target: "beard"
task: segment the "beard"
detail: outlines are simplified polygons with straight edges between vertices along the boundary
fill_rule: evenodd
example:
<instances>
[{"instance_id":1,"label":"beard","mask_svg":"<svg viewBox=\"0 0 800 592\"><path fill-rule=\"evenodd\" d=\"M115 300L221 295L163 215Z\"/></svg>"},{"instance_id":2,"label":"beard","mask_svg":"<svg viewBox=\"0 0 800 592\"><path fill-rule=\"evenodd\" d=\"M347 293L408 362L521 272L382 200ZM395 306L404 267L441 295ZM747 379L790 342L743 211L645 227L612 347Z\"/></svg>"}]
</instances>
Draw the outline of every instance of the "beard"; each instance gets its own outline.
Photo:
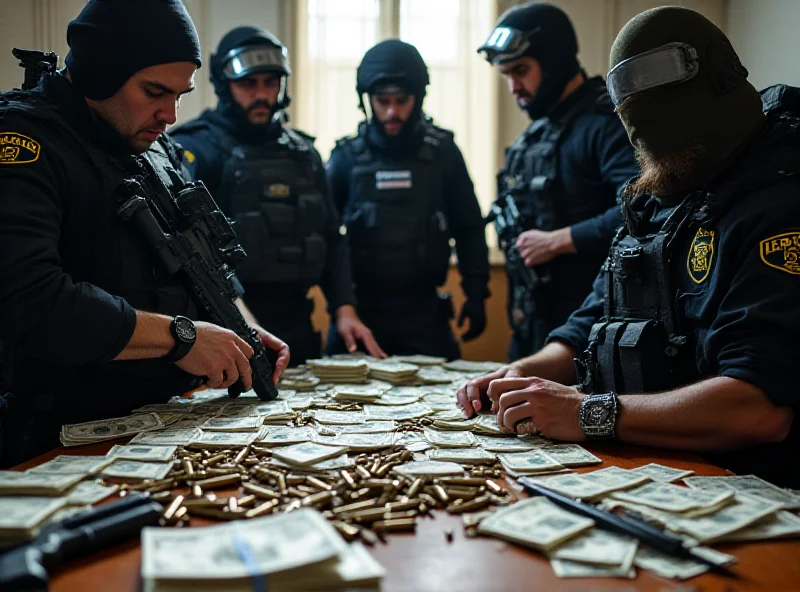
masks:
<instances>
[{"instance_id":1,"label":"beard","mask_svg":"<svg viewBox=\"0 0 800 592\"><path fill-rule=\"evenodd\" d=\"M698 173L702 168L702 163L708 158L708 152L701 143L696 143L674 152L658 155L652 153L645 149L640 148L635 151L635 157L640 168L640 173L637 178L626 186L624 197L629 198L645 194L656 196L662 203L673 203L681 197L680 193L690 189L695 182Z\"/></svg>"}]
</instances>

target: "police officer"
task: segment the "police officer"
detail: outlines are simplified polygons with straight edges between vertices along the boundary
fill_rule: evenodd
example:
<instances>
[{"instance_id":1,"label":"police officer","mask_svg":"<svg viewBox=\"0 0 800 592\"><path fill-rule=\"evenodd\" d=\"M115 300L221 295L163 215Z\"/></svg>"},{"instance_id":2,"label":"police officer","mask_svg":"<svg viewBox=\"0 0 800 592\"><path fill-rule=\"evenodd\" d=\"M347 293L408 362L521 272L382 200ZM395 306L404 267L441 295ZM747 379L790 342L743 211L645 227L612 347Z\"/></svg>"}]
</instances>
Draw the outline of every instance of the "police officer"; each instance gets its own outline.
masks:
<instances>
[{"instance_id":1,"label":"police officer","mask_svg":"<svg viewBox=\"0 0 800 592\"><path fill-rule=\"evenodd\" d=\"M336 209L330 199L323 164L310 136L283 125L284 109L289 105L286 82L291 72L286 48L272 34L254 27L237 27L224 36L211 60L211 79L220 102L215 110L205 110L198 118L170 132L186 150L188 166L194 178L204 181L221 209L234 221L236 232L248 256L237 272L255 316L291 346L293 364L321 357L322 340L311 324L313 300L307 296L310 286L321 284L341 337L351 352L356 349L356 341L362 341L370 355L385 357L369 330L357 317L346 237L339 234L340 222Z\"/></svg>"},{"instance_id":2,"label":"police officer","mask_svg":"<svg viewBox=\"0 0 800 592\"><path fill-rule=\"evenodd\" d=\"M189 180L181 171L181 151L163 132L176 118L178 99L194 88L194 75L201 62L199 42L192 21L180 0L90 0L66 31L70 49L65 70L45 75L34 90L9 92L0 97L1 144L0 171L0 335L10 359L6 385L23 404L26 418L4 425L4 438L11 443L5 462L13 464L57 446L60 425L128 414L132 409L148 403L160 402L198 386L204 376L211 387L227 387L240 378L250 388L252 347L231 331L201 320L198 304L175 276L168 274L134 227L117 216L120 182L135 176L148 187L164 183L173 192ZM257 326L264 345L278 351L275 380L289 361L287 346ZM141 43L141 30L148 30L148 43Z\"/></svg>"},{"instance_id":3,"label":"police officer","mask_svg":"<svg viewBox=\"0 0 800 592\"><path fill-rule=\"evenodd\" d=\"M448 294L439 295L436 288L446 280L451 252L450 240L454 238L466 301L457 319L460 327L469 319L469 328L462 338L466 341L481 335L486 323L484 300L488 297L488 257L480 209L462 156L450 132L435 126L422 110L429 78L425 63L415 47L398 40L386 40L367 51L357 71L357 91L362 110L367 113L363 98L366 93L371 114L359 127L357 135L338 141L327 166L333 197L343 216L350 241L359 311L383 347L390 354L424 354L454 359L460 355L448 321L454 315ZM344 350L333 323L329 335L328 354Z\"/></svg>"},{"instance_id":4,"label":"police officer","mask_svg":"<svg viewBox=\"0 0 800 592\"><path fill-rule=\"evenodd\" d=\"M612 47L608 83L610 94L642 165L641 175L626 189L625 220L590 296L566 324L551 333L548 345L538 353L467 386L457 397L469 415L490 405L479 396L487 393L502 429L522 428L564 441L616 438L628 443L705 452L713 461L739 473L753 472L782 485L799 488L796 364L800 353L797 293L800 276L800 117L777 106L765 117L759 97L725 34L699 13L679 7L659 7L639 14L622 29ZM571 363L579 355L578 373Z\"/></svg>"},{"instance_id":5,"label":"police officer","mask_svg":"<svg viewBox=\"0 0 800 592\"><path fill-rule=\"evenodd\" d=\"M601 264L621 217L617 198L626 180L638 173L632 149L616 116L601 77L588 78L577 60L578 45L574 29L566 14L555 6L542 3L527 3L504 12L486 43L477 50L502 73L520 108L527 113L532 123L506 151L505 164L498 177L498 204L503 205L508 195L516 202L525 232L504 242L505 249L517 248L526 266L533 269L538 283L526 282L509 262L508 270L509 288L508 315L513 332L508 355L511 362L541 349L549 332L566 321L569 314L579 306Z\"/></svg>"}]
</instances>

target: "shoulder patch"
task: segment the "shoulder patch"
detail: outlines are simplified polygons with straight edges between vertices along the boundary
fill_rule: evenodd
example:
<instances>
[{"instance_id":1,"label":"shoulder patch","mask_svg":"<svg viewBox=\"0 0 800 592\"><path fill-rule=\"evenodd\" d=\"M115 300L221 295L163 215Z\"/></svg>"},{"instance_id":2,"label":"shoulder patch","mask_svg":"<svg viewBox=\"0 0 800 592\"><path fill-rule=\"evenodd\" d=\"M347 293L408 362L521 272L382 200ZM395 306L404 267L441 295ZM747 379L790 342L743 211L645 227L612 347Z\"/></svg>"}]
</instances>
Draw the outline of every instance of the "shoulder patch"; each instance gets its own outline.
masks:
<instances>
[{"instance_id":1,"label":"shoulder patch","mask_svg":"<svg viewBox=\"0 0 800 592\"><path fill-rule=\"evenodd\" d=\"M27 136L14 132L0 131L0 165L13 164L23 164L35 162L39 158L41 146L38 142Z\"/></svg>"},{"instance_id":2,"label":"shoulder patch","mask_svg":"<svg viewBox=\"0 0 800 592\"><path fill-rule=\"evenodd\" d=\"M800 231L794 231L776 235L760 241L760 259L768 266L795 275L800 275Z\"/></svg>"},{"instance_id":3,"label":"shoulder patch","mask_svg":"<svg viewBox=\"0 0 800 592\"><path fill-rule=\"evenodd\" d=\"M687 269L690 277L695 284L701 284L707 279L710 273L715 250L714 240L716 231L699 228L689 248L687 259Z\"/></svg>"},{"instance_id":4,"label":"shoulder patch","mask_svg":"<svg viewBox=\"0 0 800 592\"><path fill-rule=\"evenodd\" d=\"M192 164L195 162L196 158L195 154L189 150L184 149L184 156L188 164Z\"/></svg>"}]
</instances>

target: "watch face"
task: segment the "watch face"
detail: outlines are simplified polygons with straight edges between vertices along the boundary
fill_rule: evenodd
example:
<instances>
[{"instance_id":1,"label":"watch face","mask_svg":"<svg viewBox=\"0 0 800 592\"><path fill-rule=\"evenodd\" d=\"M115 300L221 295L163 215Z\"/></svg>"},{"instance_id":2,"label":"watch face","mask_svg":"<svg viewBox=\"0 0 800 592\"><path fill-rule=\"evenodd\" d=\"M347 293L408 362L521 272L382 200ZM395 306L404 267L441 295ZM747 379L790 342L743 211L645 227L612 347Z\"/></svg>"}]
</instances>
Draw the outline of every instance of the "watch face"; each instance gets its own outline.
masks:
<instances>
[{"instance_id":1,"label":"watch face","mask_svg":"<svg viewBox=\"0 0 800 592\"><path fill-rule=\"evenodd\" d=\"M195 341L196 337L196 330L194 324L188 319L184 318L176 319L175 325L175 329L177 336L181 341L190 343Z\"/></svg>"},{"instance_id":2,"label":"watch face","mask_svg":"<svg viewBox=\"0 0 800 592\"><path fill-rule=\"evenodd\" d=\"M587 418L587 422L589 425L598 426L610 423L612 410L611 407L604 402L601 401L591 402L588 408Z\"/></svg>"}]
</instances>

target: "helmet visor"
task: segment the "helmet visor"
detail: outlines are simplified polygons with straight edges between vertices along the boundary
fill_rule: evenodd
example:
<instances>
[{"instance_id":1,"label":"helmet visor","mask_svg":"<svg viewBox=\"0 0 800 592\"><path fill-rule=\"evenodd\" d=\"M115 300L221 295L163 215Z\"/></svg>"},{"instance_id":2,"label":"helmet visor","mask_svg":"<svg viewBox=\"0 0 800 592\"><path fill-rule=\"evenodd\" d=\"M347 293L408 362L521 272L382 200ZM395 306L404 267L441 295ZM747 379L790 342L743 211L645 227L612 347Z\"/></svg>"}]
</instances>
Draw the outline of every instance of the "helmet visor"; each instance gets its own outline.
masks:
<instances>
[{"instance_id":1,"label":"helmet visor","mask_svg":"<svg viewBox=\"0 0 800 592\"><path fill-rule=\"evenodd\" d=\"M526 33L520 30L508 27L501 26L494 29L485 43L478 48L477 52L483 54L485 59L492 64L504 63L521 57L530 46L530 33Z\"/></svg>"},{"instance_id":2,"label":"helmet visor","mask_svg":"<svg viewBox=\"0 0 800 592\"><path fill-rule=\"evenodd\" d=\"M627 59L616 65L607 75L607 86L610 97L614 105L619 106L627 97L655 88L684 83L695 77L700 69L697 51L689 45L681 43L670 43Z\"/></svg>"},{"instance_id":3,"label":"helmet visor","mask_svg":"<svg viewBox=\"0 0 800 592\"><path fill-rule=\"evenodd\" d=\"M222 71L227 80L237 80L255 73L264 72L275 72L287 76L291 74L288 58L288 52L284 47L260 45L262 46L248 46L232 50L228 55Z\"/></svg>"}]
</instances>

